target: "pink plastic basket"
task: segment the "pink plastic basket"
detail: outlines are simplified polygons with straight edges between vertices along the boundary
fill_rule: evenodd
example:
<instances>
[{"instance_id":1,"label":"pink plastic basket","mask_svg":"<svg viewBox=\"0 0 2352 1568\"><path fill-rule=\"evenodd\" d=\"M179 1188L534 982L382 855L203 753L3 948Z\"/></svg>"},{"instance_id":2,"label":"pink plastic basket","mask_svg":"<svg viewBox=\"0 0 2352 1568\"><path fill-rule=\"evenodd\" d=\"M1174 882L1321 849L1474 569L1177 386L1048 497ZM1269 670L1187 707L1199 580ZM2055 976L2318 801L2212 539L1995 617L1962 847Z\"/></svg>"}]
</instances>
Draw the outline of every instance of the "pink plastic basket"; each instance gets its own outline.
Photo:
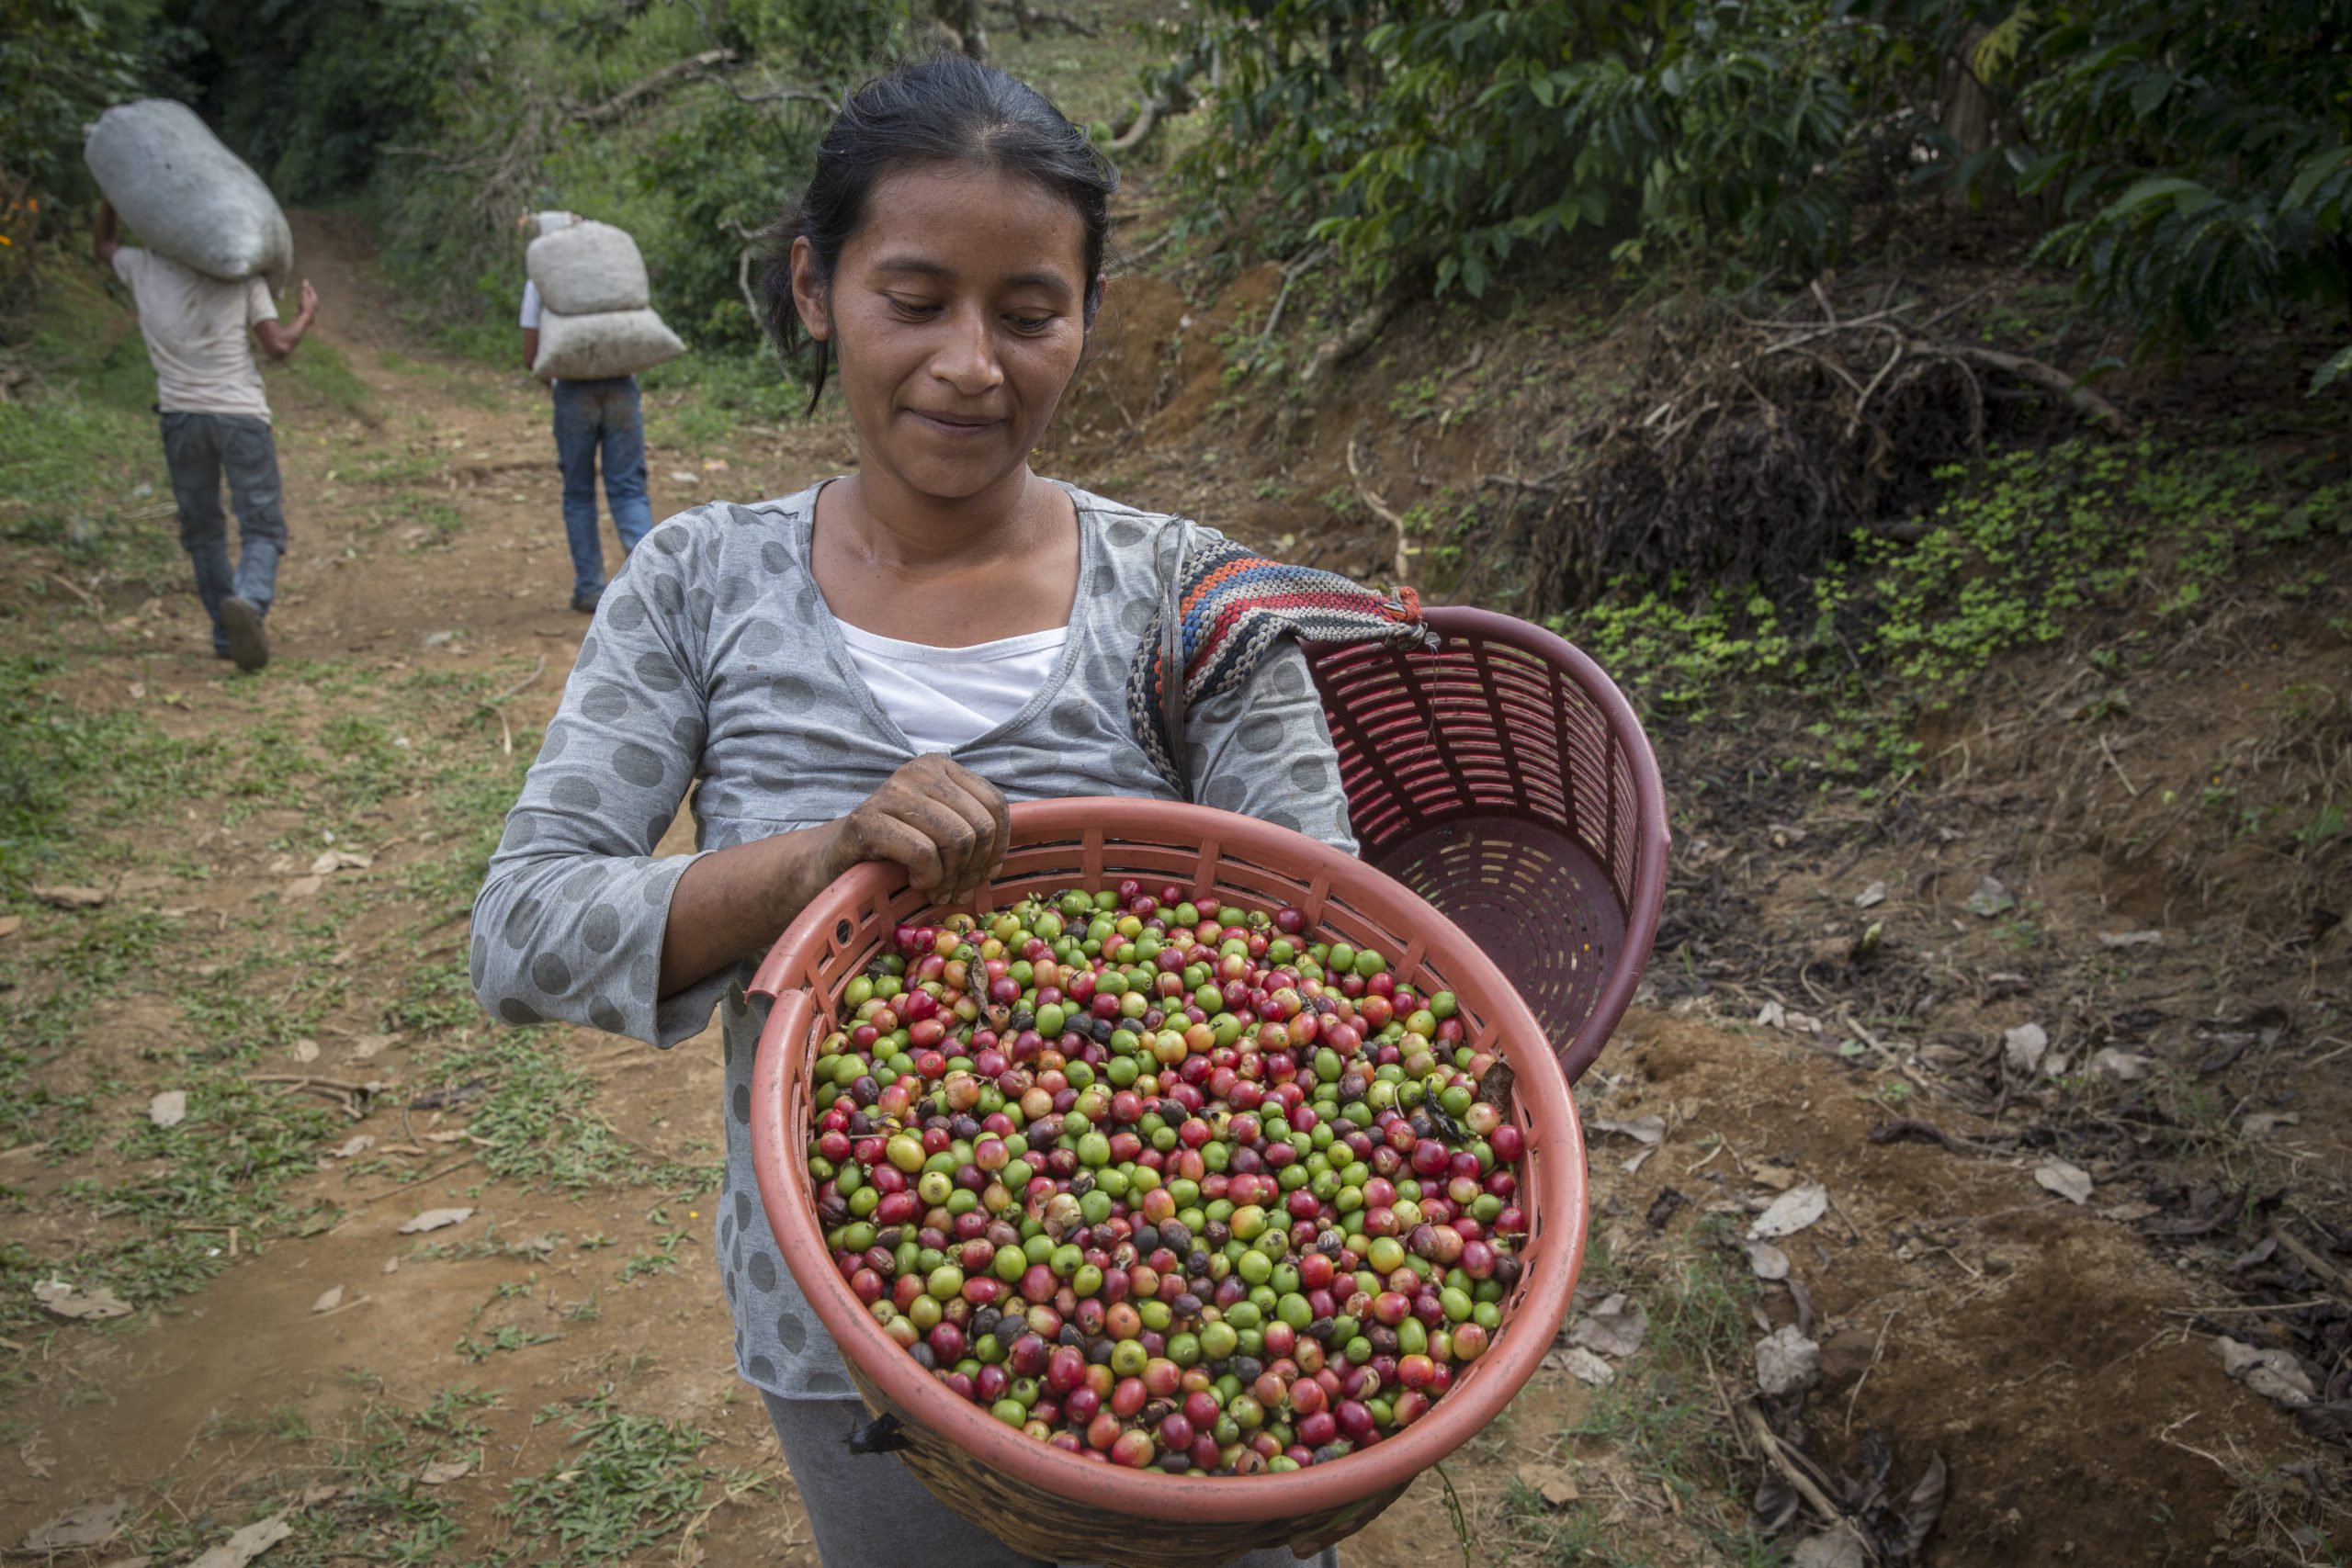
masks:
<instances>
[{"instance_id":1,"label":"pink plastic basket","mask_svg":"<svg viewBox=\"0 0 2352 1568\"><path fill-rule=\"evenodd\" d=\"M1651 950L1664 891L1669 833L1657 767L1638 719L1616 686L1589 658L1555 634L1504 615L1464 607L1435 607L1426 617L1443 640L1438 651L1366 645L1310 649L1363 856L1441 909L1508 974L1547 1032L1571 1082L1597 1057L1630 1000Z\"/></svg>"},{"instance_id":2,"label":"pink plastic basket","mask_svg":"<svg viewBox=\"0 0 2352 1568\"><path fill-rule=\"evenodd\" d=\"M1196 902L1302 908L1314 930L1387 954L1397 978L1426 993L1451 988L1471 1034L1514 1069L1511 1111L1526 1138L1520 1194L1531 1224L1522 1273L1491 1347L1422 1419L1363 1452L1286 1474L1235 1478L1175 1477L1092 1463L1029 1438L955 1395L888 1337L833 1268L816 1217L804 1159L810 1127L809 1065L835 997L886 948L894 929L929 908L894 865L862 864L825 889L777 941L751 989L771 1004L758 1050L751 1112L754 1171L779 1248L871 1408L899 1419L906 1463L944 1504L1020 1551L1049 1560L1107 1562L1131 1568L1205 1568L1258 1547L1317 1547L1363 1529L1418 1475L1487 1425L1532 1374L1563 1321L1582 1254L1587 1219L1585 1156L1578 1120L1544 1032L1504 975L1463 931L1414 893L1359 861L1295 831L1220 810L1150 800L1074 798L1014 805L1012 847L1001 874L979 897L988 906L1133 875L1181 885Z\"/></svg>"}]
</instances>

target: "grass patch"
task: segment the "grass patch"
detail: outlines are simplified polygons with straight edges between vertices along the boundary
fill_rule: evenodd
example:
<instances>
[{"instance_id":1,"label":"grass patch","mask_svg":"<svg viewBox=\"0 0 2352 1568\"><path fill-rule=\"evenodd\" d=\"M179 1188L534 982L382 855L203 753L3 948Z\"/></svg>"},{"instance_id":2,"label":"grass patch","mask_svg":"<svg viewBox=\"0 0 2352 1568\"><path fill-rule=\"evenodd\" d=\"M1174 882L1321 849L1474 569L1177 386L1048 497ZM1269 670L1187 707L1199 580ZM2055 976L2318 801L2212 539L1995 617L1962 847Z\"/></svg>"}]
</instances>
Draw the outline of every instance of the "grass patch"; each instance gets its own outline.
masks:
<instances>
[{"instance_id":1,"label":"grass patch","mask_svg":"<svg viewBox=\"0 0 2352 1568\"><path fill-rule=\"evenodd\" d=\"M416 360L393 350L383 350L377 355L379 367L390 372L425 378L455 400L478 409L492 411L505 407L506 397L498 383L487 381L476 374L431 362ZM507 368L510 362L499 365L499 368Z\"/></svg>"},{"instance_id":2,"label":"grass patch","mask_svg":"<svg viewBox=\"0 0 2352 1568\"><path fill-rule=\"evenodd\" d=\"M1719 1224L1695 1231L1696 1250L1668 1264L1637 1286L1640 1298L1653 1310L1642 1353L1619 1364L1616 1381L1595 1393L1584 1416L1562 1428L1556 1438L1577 1459L1621 1461L1641 1481L1672 1495L1679 1513L1720 1552L1722 1561L1759 1568L1773 1568L1786 1561L1784 1545L1748 1529L1743 1520L1715 1517L1719 1499L1744 1495L1747 1478L1733 1433L1720 1421L1714 1370L1746 1366L1749 1353L1748 1312L1757 1283L1722 1242ZM1513 1527L1554 1562L1632 1567L1645 1559L1624 1553L1617 1533L1601 1521L1608 1503L1599 1496L1563 1510L1550 1507L1531 1489L1513 1480L1505 1497L1505 1511Z\"/></svg>"},{"instance_id":3,"label":"grass patch","mask_svg":"<svg viewBox=\"0 0 2352 1568\"><path fill-rule=\"evenodd\" d=\"M369 417L373 392L354 371L345 353L315 334L310 334L279 370L280 375L328 406L362 418Z\"/></svg>"},{"instance_id":4,"label":"grass patch","mask_svg":"<svg viewBox=\"0 0 2352 1568\"><path fill-rule=\"evenodd\" d=\"M53 680L66 670L63 660L43 655L0 657L0 903L19 904L33 883L51 880L93 881L94 844L106 830L198 792L219 752L213 742L176 740L135 712L93 709L54 688Z\"/></svg>"},{"instance_id":5,"label":"grass patch","mask_svg":"<svg viewBox=\"0 0 2352 1568\"><path fill-rule=\"evenodd\" d=\"M738 350L716 350L689 355L652 368L641 376L648 446L700 455L723 449L743 424L782 427L799 422L808 404L807 386L763 347L747 345Z\"/></svg>"},{"instance_id":6,"label":"grass patch","mask_svg":"<svg viewBox=\"0 0 2352 1568\"><path fill-rule=\"evenodd\" d=\"M0 1325L13 1335L39 1320L29 1290L41 1277L61 1276L85 1287L107 1284L126 1303L148 1307L195 1289L228 1267L227 1231L233 1225L253 1244L266 1231L303 1233L332 1219L293 1200L288 1188L313 1169L320 1143L341 1125L319 1102L248 1081L243 1064L232 1062L168 1075L172 1085L188 1092L187 1120L171 1128L155 1127L140 1116L114 1149L134 1172L116 1184L85 1179L68 1181L48 1201L72 1205L81 1212L80 1240L62 1257L40 1260L14 1247L0 1256Z\"/></svg>"},{"instance_id":7,"label":"grass patch","mask_svg":"<svg viewBox=\"0 0 2352 1568\"><path fill-rule=\"evenodd\" d=\"M554 1554L532 1558L537 1563L612 1562L682 1530L703 1507L706 1488L716 1481L727 1495L738 1495L767 1484L755 1472L719 1472L698 1458L715 1438L699 1428L618 1410L610 1384L586 1399L544 1408L534 1424L560 1420L571 1433L571 1450L548 1472L514 1482L499 1512L511 1522L517 1536L555 1549Z\"/></svg>"},{"instance_id":8,"label":"grass patch","mask_svg":"<svg viewBox=\"0 0 2352 1568\"><path fill-rule=\"evenodd\" d=\"M0 1335L33 1325L32 1281L57 1275L150 1308L195 1288L227 1265L227 1228L236 1225L248 1247L325 1223L298 1185L349 1124L315 1099L250 1081L254 1067L350 1008L350 930L363 911L413 906L376 972L398 977L387 1022L454 1043L427 1071L444 1084L481 1078L491 1087L473 1114L492 1174L568 1188L639 1181L700 1190L713 1173L643 1155L591 1111L594 1084L564 1063L551 1032L474 1039L483 1027L448 920L469 901L526 758L503 753L481 700L514 675L419 672L393 680L289 662L283 680L234 688L221 697L228 739L175 739L133 713L85 712L68 696L58 660L0 660L0 903L28 909L27 929L0 953L0 1147L36 1143L66 1179L43 1198L76 1216L73 1237L40 1258L22 1247L0 1254ZM269 845L298 871L327 842L362 848L382 838L381 812L409 795L426 803L414 836L447 846L409 871L341 872L308 904L270 899L222 927L171 919L132 897L92 911L54 912L24 897L34 881L109 882L105 869L143 860L127 829L168 811L227 826L270 809L301 812L303 824ZM132 1049L91 1050L108 1005L145 991L165 998L178 1020ZM162 1130L140 1115L147 1092L187 1089L187 1120Z\"/></svg>"},{"instance_id":9,"label":"grass patch","mask_svg":"<svg viewBox=\"0 0 2352 1568\"><path fill-rule=\"evenodd\" d=\"M476 1141L481 1164L496 1176L571 1190L621 1184L655 1185L697 1191L716 1183L717 1168L687 1166L652 1156L630 1144L591 1109L596 1085L568 1060L556 1031L526 1027L460 1041L432 1066L433 1080L454 1093L470 1086L486 1086L489 1093L474 1104L469 1129Z\"/></svg>"},{"instance_id":10,"label":"grass patch","mask_svg":"<svg viewBox=\"0 0 2352 1568\"><path fill-rule=\"evenodd\" d=\"M354 484L411 485L440 476L447 465L447 455L428 446L368 457L335 477Z\"/></svg>"}]
</instances>

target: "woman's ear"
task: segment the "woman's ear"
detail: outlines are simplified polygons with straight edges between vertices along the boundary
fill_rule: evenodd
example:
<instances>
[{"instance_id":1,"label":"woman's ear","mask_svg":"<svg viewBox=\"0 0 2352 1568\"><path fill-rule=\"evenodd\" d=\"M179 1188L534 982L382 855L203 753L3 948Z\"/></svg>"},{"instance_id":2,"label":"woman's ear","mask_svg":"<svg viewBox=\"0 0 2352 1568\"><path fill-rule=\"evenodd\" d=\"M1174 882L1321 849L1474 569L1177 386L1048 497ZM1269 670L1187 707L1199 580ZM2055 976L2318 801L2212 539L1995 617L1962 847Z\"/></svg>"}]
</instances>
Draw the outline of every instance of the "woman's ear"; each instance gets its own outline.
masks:
<instances>
[{"instance_id":1,"label":"woman's ear","mask_svg":"<svg viewBox=\"0 0 2352 1568\"><path fill-rule=\"evenodd\" d=\"M805 235L794 238L790 254L791 283L796 310L805 330L814 342L828 342L831 332L826 279L820 274L812 244Z\"/></svg>"}]
</instances>

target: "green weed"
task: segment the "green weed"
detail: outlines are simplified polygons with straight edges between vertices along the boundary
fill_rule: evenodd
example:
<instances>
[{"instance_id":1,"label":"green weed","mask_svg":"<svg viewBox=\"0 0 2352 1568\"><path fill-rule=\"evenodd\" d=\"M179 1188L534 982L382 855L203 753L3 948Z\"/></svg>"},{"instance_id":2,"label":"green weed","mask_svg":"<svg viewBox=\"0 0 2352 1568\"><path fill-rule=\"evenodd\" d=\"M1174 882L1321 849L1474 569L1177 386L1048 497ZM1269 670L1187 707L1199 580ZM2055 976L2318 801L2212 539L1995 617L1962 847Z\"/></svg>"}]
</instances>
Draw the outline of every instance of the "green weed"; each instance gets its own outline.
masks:
<instances>
[{"instance_id":1,"label":"green weed","mask_svg":"<svg viewBox=\"0 0 2352 1568\"><path fill-rule=\"evenodd\" d=\"M714 1481L735 1492L759 1484L749 1472L722 1472L700 1461L699 1455L715 1438L704 1430L617 1409L610 1384L586 1399L546 1407L534 1419L534 1425L560 1420L572 1434L571 1448L549 1472L514 1482L499 1512L511 1521L516 1535L557 1550L540 1562L609 1562L659 1541L681 1529L701 1506L706 1486Z\"/></svg>"},{"instance_id":2,"label":"green weed","mask_svg":"<svg viewBox=\"0 0 2352 1568\"><path fill-rule=\"evenodd\" d=\"M311 333L279 372L313 396L339 410L366 417L370 408L373 393L353 370L346 356L333 344Z\"/></svg>"},{"instance_id":3,"label":"green weed","mask_svg":"<svg viewBox=\"0 0 2352 1568\"><path fill-rule=\"evenodd\" d=\"M463 1041L444 1054L431 1067L434 1079L451 1089L477 1079L490 1086L490 1093L473 1108L470 1130L479 1143L481 1162L496 1176L573 1190L628 1182L705 1185L708 1175L649 1158L591 1111L594 1083L565 1059L558 1034L547 1029L503 1030L481 1039Z\"/></svg>"},{"instance_id":4,"label":"green weed","mask_svg":"<svg viewBox=\"0 0 2352 1568\"><path fill-rule=\"evenodd\" d=\"M556 1340L560 1336L526 1330L514 1325L498 1326L485 1340L468 1335L460 1337L455 1347L456 1352L471 1363L480 1363L497 1352L511 1352Z\"/></svg>"},{"instance_id":5,"label":"green weed","mask_svg":"<svg viewBox=\"0 0 2352 1568\"><path fill-rule=\"evenodd\" d=\"M1845 778L1906 777L1923 764L1915 731L1919 717L1965 700L1997 658L2099 629L2128 643L2149 604L2158 623L2194 615L2257 560L2321 534L2352 532L2352 498L2339 486L2296 490L2297 476L2274 474L2237 450L2187 449L2143 440L2128 446L2069 442L2043 449L2005 451L1939 476L1951 488L1917 544L1858 532L1847 558L1824 566L1804 606L1777 604L1761 592L1672 582L1660 592L1623 585L1589 608L1552 620L1659 708L1697 721L1766 687L1788 691L1827 715L1810 726L1814 765ZM2109 648L2104 672L2120 676L2125 661Z\"/></svg>"}]
</instances>

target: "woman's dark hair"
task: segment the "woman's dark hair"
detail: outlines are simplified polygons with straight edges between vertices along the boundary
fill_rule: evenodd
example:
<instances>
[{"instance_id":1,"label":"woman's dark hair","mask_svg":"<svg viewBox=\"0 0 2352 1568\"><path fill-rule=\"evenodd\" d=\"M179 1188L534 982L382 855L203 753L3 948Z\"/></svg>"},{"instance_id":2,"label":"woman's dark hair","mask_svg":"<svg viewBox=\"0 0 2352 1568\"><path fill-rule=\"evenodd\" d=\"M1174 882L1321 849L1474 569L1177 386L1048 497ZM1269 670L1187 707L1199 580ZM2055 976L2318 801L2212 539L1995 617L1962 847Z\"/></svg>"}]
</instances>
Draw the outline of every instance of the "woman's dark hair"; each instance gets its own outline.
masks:
<instances>
[{"instance_id":1,"label":"woman's dark hair","mask_svg":"<svg viewBox=\"0 0 2352 1568\"><path fill-rule=\"evenodd\" d=\"M829 284L842 250L864 224L871 192L883 177L903 167L932 163L975 165L1034 180L1069 203L1081 221L1085 269L1083 315L1090 326L1097 307L1116 170L1086 135L1041 93L1004 73L956 53L943 52L869 82L848 97L820 144L814 173L803 196L761 232L758 293L769 337L786 362L807 357L813 412L831 366L831 344L808 337L791 291L791 254L795 239L808 239L818 270Z\"/></svg>"}]
</instances>

